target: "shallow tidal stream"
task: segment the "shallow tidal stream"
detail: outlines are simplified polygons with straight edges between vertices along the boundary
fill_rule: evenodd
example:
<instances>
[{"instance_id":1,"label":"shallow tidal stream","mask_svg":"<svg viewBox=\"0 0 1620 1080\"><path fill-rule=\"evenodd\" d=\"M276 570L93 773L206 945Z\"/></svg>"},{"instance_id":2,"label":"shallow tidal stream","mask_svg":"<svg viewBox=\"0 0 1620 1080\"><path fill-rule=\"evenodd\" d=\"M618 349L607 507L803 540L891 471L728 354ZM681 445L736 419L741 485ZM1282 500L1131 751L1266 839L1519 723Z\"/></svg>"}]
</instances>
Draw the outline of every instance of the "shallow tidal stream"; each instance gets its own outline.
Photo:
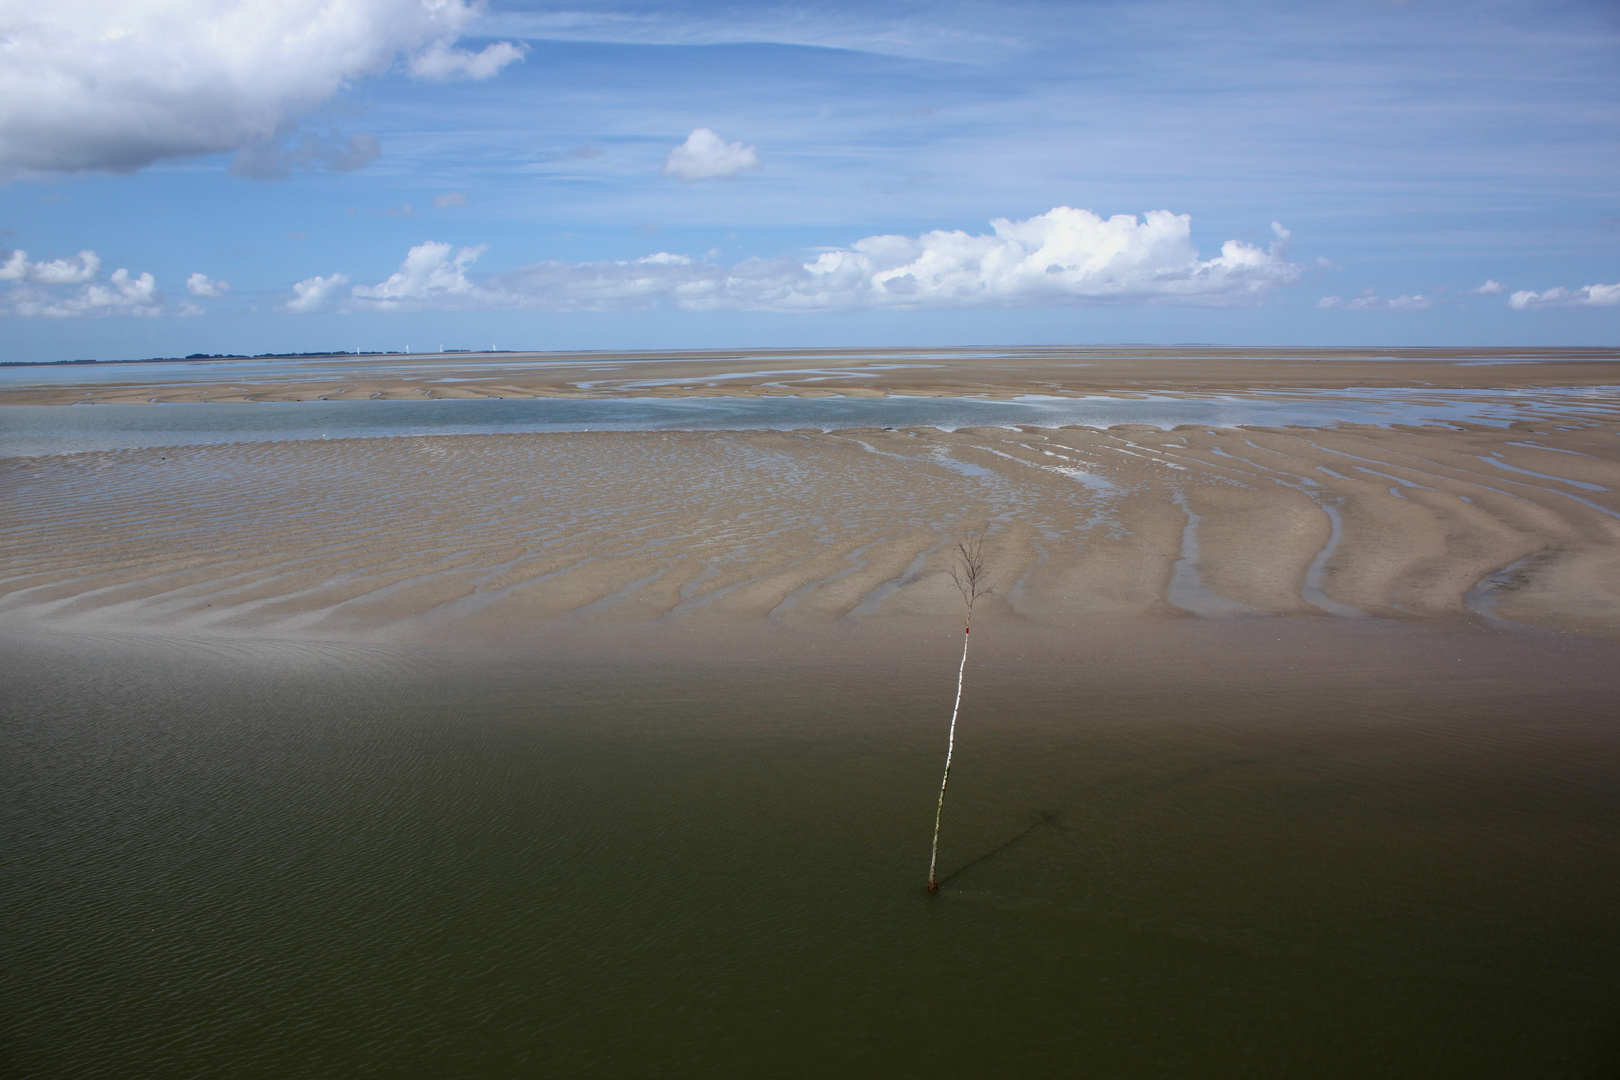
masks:
<instances>
[{"instance_id":1,"label":"shallow tidal stream","mask_svg":"<svg viewBox=\"0 0 1620 1080\"><path fill-rule=\"evenodd\" d=\"M988 634L970 669L941 849L945 889L932 899L922 889L956 655L949 633L905 653L781 636L748 652L525 648L474 655L421 647L7 634L0 649L0 781L3 1069L14 1077L423 1077L598 1076L1599 1077L1620 1067L1620 734L1607 677L1615 647L1544 634L1276 618L1216 629L1184 619L1092 651L1042 652ZM1277 639L1262 658L1243 635Z\"/></svg>"},{"instance_id":2,"label":"shallow tidal stream","mask_svg":"<svg viewBox=\"0 0 1620 1080\"><path fill-rule=\"evenodd\" d=\"M1153 425L1168 429L1183 424L1211 426L1377 424L1507 426L1515 422L1611 422L1620 403L1614 386L1526 391L1494 389L1442 390L1385 387L1338 391L1302 389L1195 395L1071 396L1021 395L1004 399L891 395L884 397L649 397L449 400L264 402L250 405L211 403L107 404L86 407L10 405L0 412L0 457L71 453L118 448L482 433L589 431L832 429L866 426L931 426L946 430L972 426Z\"/></svg>"}]
</instances>

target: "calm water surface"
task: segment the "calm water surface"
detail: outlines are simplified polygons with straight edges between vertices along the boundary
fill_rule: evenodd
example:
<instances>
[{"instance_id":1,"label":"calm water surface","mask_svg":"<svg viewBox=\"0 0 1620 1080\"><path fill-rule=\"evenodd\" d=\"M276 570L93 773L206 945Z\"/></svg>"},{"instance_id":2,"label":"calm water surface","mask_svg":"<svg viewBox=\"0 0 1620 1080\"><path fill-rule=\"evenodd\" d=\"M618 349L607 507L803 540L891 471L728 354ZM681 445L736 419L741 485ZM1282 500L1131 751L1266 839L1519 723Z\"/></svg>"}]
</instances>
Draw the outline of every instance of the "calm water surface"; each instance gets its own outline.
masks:
<instances>
[{"instance_id":1,"label":"calm water surface","mask_svg":"<svg viewBox=\"0 0 1620 1080\"><path fill-rule=\"evenodd\" d=\"M1001 400L893 395L879 398L721 397L625 397L574 399L272 402L0 407L0 457L122 448L331 438L592 430L712 430L931 426L947 430L972 426L1034 426L1146 424L1164 428L1193 423L1199 426L1470 423L1506 426L1516 421L1611 422L1620 416L1620 387L1555 390L1486 390L1440 391L1387 388L1261 392L1197 396L1146 395L1139 398L1027 396Z\"/></svg>"},{"instance_id":2,"label":"calm water surface","mask_svg":"<svg viewBox=\"0 0 1620 1080\"><path fill-rule=\"evenodd\" d=\"M910 659L817 658L809 648L749 657L598 658L540 650L470 658L421 649L8 636L0 644L0 784L3 1055L9 1076L416 1077L607 1076L1602 1077L1620 1067L1620 745L1611 693L1594 678L1615 652L1546 636L1451 638L1394 627L1383 651L1358 638L1308 664L1281 642L1271 679L1232 663L1184 664L1170 638L1162 660L1079 656L1039 661L988 641L970 676L942 850L947 887L933 900L921 890L955 656L950 641ZM1383 634L1371 623L1332 633Z\"/></svg>"}]
</instances>

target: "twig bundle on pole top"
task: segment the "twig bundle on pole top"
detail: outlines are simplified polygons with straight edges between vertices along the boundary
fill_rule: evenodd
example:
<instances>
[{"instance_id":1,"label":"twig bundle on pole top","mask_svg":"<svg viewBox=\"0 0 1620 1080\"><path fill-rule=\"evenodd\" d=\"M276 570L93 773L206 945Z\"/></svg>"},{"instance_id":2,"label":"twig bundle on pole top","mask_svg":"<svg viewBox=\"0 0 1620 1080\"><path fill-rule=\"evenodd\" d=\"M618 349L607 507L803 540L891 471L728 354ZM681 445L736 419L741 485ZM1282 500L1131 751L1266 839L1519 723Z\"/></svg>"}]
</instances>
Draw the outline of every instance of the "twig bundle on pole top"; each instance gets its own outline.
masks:
<instances>
[{"instance_id":1,"label":"twig bundle on pole top","mask_svg":"<svg viewBox=\"0 0 1620 1080\"><path fill-rule=\"evenodd\" d=\"M982 548L986 529L979 527L968 532L965 538L957 543L949 573L965 603L964 640L958 678L958 686L950 722L946 760L938 801L927 891L931 894L937 893L939 886L937 878L937 859L944 798L954 749L954 732L961 702L973 608L977 599L991 591L986 572L986 563Z\"/></svg>"}]
</instances>

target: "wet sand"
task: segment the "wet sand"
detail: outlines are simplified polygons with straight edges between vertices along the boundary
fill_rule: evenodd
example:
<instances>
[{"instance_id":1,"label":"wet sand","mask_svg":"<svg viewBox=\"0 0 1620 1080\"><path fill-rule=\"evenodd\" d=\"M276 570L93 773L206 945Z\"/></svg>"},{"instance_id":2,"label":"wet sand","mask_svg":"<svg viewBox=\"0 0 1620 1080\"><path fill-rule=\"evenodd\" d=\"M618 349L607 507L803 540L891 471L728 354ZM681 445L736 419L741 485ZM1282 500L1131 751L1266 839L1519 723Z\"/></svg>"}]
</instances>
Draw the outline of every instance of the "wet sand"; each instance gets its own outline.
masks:
<instances>
[{"instance_id":1,"label":"wet sand","mask_svg":"<svg viewBox=\"0 0 1620 1080\"><path fill-rule=\"evenodd\" d=\"M547 433L338 440L138 449L0 460L10 511L0 525L0 623L402 639L641 624L698 628L771 623L810 630L847 625L926 629L954 622L960 604L945 573L949 547L967 528L986 523L996 591L978 617L1057 631L1103 620L1197 617L1456 618L1620 639L1620 444L1614 424L1581 421L1472 428L1144 428Z\"/></svg>"},{"instance_id":2,"label":"wet sand","mask_svg":"<svg viewBox=\"0 0 1620 1080\"><path fill-rule=\"evenodd\" d=\"M1368 387L1491 388L1620 386L1620 349L1275 349L1118 347L1031 349L722 350L680 353L545 353L416 357L385 355L303 360L107 365L55 369L31 383L27 368L6 370L0 405L131 403L393 400L634 396L905 395L1012 397L1027 394L1122 394ZM92 378L93 384L47 382Z\"/></svg>"}]
</instances>

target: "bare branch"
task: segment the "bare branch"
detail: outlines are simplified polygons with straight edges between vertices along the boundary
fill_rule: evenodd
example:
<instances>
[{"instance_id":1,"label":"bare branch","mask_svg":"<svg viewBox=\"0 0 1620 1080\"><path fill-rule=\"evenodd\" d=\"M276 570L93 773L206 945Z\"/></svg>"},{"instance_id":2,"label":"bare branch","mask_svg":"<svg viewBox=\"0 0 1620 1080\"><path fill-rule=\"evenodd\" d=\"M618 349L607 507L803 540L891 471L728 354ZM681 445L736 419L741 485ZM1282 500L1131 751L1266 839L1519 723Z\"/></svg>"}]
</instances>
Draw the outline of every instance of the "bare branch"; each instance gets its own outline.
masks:
<instances>
[{"instance_id":1,"label":"bare branch","mask_svg":"<svg viewBox=\"0 0 1620 1080\"><path fill-rule=\"evenodd\" d=\"M983 543L985 538L986 525L969 530L965 537L957 543L949 573L955 585L961 594L970 613L976 600L992 591L987 572Z\"/></svg>"}]
</instances>

